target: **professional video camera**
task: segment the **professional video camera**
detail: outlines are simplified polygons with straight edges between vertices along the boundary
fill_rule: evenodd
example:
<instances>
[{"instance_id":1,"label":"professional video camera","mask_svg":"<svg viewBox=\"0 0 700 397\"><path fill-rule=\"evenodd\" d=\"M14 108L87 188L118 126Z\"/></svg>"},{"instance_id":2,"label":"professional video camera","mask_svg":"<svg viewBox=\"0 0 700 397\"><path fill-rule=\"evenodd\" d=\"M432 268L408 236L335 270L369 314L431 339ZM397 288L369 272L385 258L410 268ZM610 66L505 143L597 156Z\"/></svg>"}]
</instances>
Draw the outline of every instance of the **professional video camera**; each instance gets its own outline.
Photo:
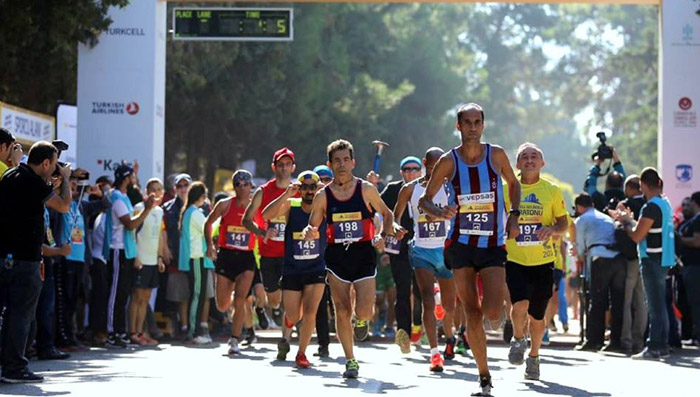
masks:
<instances>
[{"instance_id":1,"label":"professional video camera","mask_svg":"<svg viewBox=\"0 0 700 397\"><path fill-rule=\"evenodd\" d=\"M601 159L599 160L603 161L607 159L612 159L613 155L612 148L606 144L607 139L605 131L601 131L596 134L596 137L600 140L600 144L596 152L591 155L592 160Z\"/></svg>"},{"instance_id":2,"label":"professional video camera","mask_svg":"<svg viewBox=\"0 0 700 397\"><path fill-rule=\"evenodd\" d=\"M65 142L61 140L55 140L51 142L58 150L58 157L60 158L61 153L69 148L69 145ZM74 177L80 181L89 180L89 174L86 170L84 173L76 174L74 169L72 170L71 177ZM57 178L60 175L57 167L52 175ZM58 165L65 168L68 164L64 162L58 161Z\"/></svg>"}]
</instances>

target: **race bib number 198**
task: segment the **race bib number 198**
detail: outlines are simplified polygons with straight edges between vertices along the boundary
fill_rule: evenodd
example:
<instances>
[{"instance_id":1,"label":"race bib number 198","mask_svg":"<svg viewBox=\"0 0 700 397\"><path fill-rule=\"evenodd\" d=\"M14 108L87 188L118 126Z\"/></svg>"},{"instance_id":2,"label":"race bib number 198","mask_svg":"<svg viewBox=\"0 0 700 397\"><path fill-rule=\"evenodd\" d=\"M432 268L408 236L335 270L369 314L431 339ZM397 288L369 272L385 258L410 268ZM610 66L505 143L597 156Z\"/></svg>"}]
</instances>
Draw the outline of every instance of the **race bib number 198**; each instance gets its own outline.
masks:
<instances>
[{"instance_id":1,"label":"race bib number 198","mask_svg":"<svg viewBox=\"0 0 700 397\"><path fill-rule=\"evenodd\" d=\"M284 238L286 226L286 221L285 217L278 217L269 221L268 227L277 230L277 236L270 238L271 241L277 241L279 242L284 241Z\"/></svg>"},{"instance_id":2,"label":"race bib number 198","mask_svg":"<svg viewBox=\"0 0 700 397\"><path fill-rule=\"evenodd\" d=\"M361 212L354 212L350 213L339 213L333 214L332 219L335 238L334 243L356 242L361 240L363 236L363 228Z\"/></svg>"}]
</instances>

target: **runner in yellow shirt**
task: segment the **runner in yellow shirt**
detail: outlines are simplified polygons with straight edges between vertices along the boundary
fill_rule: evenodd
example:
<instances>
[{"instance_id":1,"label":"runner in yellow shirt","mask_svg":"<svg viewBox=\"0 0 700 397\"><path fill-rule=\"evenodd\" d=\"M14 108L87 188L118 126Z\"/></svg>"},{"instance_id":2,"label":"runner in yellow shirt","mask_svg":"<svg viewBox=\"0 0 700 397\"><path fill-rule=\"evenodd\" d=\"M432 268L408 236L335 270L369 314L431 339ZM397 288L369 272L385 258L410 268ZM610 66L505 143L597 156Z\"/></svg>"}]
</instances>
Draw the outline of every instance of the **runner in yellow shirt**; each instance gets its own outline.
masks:
<instances>
[{"instance_id":1,"label":"runner in yellow shirt","mask_svg":"<svg viewBox=\"0 0 700 397\"><path fill-rule=\"evenodd\" d=\"M513 338L510 343L509 362L514 365L522 365L527 345L525 338L525 330L529 314L530 319L531 349L526 362L525 379L539 379L539 352L545 328L544 316L552 292L555 251L553 240L564 234L567 229L567 215L562 193L558 186L540 177L540 172L545 164L543 152L533 143L524 143L518 149L516 166L520 170L521 196L519 224L520 234L514 239L507 239L506 246L508 254L506 266L506 280L512 305ZM508 201L509 194L503 190L507 209L511 205Z\"/></svg>"}]
</instances>

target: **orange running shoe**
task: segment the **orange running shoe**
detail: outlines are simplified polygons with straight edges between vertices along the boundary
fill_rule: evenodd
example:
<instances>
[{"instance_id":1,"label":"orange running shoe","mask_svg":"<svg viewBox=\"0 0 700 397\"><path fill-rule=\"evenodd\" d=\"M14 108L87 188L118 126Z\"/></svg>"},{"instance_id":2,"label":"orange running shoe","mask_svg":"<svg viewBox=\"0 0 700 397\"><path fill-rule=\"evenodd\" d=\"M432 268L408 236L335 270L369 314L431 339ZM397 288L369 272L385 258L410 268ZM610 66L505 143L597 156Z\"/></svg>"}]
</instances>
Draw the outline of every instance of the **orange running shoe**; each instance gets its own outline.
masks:
<instances>
[{"instance_id":1,"label":"orange running shoe","mask_svg":"<svg viewBox=\"0 0 700 397\"><path fill-rule=\"evenodd\" d=\"M444 360L441 354L440 353L436 353L434 354L433 354L430 360L430 371L433 372L443 372Z\"/></svg>"}]
</instances>

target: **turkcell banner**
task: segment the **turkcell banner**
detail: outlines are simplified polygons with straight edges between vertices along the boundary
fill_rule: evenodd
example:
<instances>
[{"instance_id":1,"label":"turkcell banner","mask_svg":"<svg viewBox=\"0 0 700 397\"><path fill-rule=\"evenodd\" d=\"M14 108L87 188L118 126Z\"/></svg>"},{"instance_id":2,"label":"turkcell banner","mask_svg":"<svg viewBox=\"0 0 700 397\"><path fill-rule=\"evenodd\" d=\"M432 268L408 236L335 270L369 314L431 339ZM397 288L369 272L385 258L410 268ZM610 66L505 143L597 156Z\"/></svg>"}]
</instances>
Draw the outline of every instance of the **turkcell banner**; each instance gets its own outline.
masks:
<instances>
[{"instance_id":1,"label":"turkcell banner","mask_svg":"<svg viewBox=\"0 0 700 397\"><path fill-rule=\"evenodd\" d=\"M77 159L77 107L73 105L61 104L57 107L56 118L56 138L63 141L68 144L69 148L61 154L61 160L68 163L72 164L75 169L78 164Z\"/></svg>"},{"instance_id":2,"label":"turkcell banner","mask_svg":"<svg viewBox=\"0 0 700 397\"><path fill-rule=\"evenodd\" d=\"M682 199L695 191L700 191L700 157L697 152L700 147L700 126L698 118L700 107L700 45L700 2L692 0L667 0L662 3L662 14L661 89L660 123L659 144L659 163L664 181L664 191L675 208L680 206Z\"/></svg>"},{"instance_id":3,"label":"turkcell banner","mask_svg":"<svg viewBox=\"0 0 700 397\"><path fill-rule=\"evenodd\" d=\"M52 141L55 134L54 118L50 116L0 102L0 126L8 130L14 135L16 139L28 145L41 140L48 141Z\"/></svg>"},{"instance_id":4,"label":"turkcell banner","mask_svg":"<svg viewBox=\"0 0 700 397\"><path fill-rule=\"evenodd\" d=\"M107 31L103 32L96 46L79 45L78 77L78 126L77 149L78 163L95 177L102 175L112 175L119 163L138 161L140 166L140 180L145 181L152 177L163 177L164 139L166 2L149 0L151 1L133 1L124 8L110 7L109 18L113 21Z\"/></svg>"}]
</instances>

